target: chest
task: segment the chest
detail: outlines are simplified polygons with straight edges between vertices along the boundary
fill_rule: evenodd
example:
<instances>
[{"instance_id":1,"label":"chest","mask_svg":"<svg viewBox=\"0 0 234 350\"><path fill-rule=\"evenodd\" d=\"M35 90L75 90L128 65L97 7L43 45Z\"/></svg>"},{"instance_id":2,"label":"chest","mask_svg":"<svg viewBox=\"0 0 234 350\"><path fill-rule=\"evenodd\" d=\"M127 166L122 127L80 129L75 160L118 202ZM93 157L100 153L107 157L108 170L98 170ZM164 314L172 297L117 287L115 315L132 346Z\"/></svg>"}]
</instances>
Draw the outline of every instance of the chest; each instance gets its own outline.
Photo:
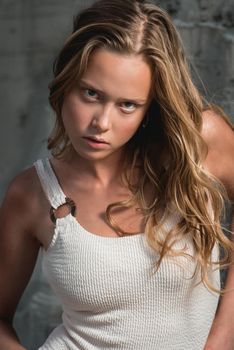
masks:
<instances>
[{"instance_id":1,"label":"chest","mask_svg":"<svg viewBox=\"0 0 234 350\"><path fill-rule=\"evenodd\" d=\"M84 228L93 233L99 235L111 237L119 237L115 229L119 228L128 234L137 234L145 231L146 220L140 208L140 203L134 203L129 201L132 197L132 193L126 188L117 182L117 183L105 189L98 189L78 186L76 191L68 189L66 190L66 194L75 202L76 206L75 218ZM144 197L145 203L150 203L153 199L152 189L145 190Z\"/></svg>"},{"instance_id":2,"label":"chest","mask_svg":"<svg viewBox=\"0 0 234 350\"><path fill-rule=\"evenodd\" d=\"M156 253L149 248L143 234L121 238L114 238L97 236L85 231L73 218L68 218L59 220L52 243L49 248L44 254L43 264L47 277L56 293L65 306L74 310L103 312L115 308L134 308L134 305L143 305L159 298L164 300L163 304L167 305L167 300L173 299L176 292L177 298L181 298L190 292L196 281L192 278L195 268L194 262L185 258L168 259L164 259L158 271L154 270L154 265L158 257Z\"/></svg>"},{"instance_id":3,"label":"chest","mask_svg":"<svg viewBox=\"0 0 234 350\"><path fill-rule=\"evenodd\" d=\"M69 198L72 198L75 204L74 220L88 232L98 236L107 237L119 237L115 230L116 225L120 227L125 232L131 234L136 234L144 232L145 228L145 224L143 216L136 206L127 207L123 205L117 206L110 211L110 218L108 221L107 216L107 209L110 204L126 200L126 193L119 193L115 191L112 193L104 193L94 194L85 191L73 192ZM41 206L41 210L38 216L37 224L35 230L35 235L45 249L49 247L51 242L52 242L56 225L51 221L50 214L50 210L51 208L47 200L44 197ZM68 205L62 205L54 211L55 217L60 220L67 217L71 211ZM110 219L112 221L112 226L110 223Z\"/></svg>"},{"instance_id":4,"label":"chest","mask_svg":"<svg viewBox=\"0 0 234 350\"><path fill-rule=\"evenodd\" d=\"M115 230L116 226L120 228L127 233L136 234L144 232L144 220L143 216L136 206L127 207L124 203L127 197L119 196L114 196L110 197L104 196L88 196L80 197L80 202L78 202L76 213L75 217L82 226L89 231L97 235L105 236L110 237L119 237ZM115 203L119 203L119 205L115 205Z\"/></svg>"}]
</instances>

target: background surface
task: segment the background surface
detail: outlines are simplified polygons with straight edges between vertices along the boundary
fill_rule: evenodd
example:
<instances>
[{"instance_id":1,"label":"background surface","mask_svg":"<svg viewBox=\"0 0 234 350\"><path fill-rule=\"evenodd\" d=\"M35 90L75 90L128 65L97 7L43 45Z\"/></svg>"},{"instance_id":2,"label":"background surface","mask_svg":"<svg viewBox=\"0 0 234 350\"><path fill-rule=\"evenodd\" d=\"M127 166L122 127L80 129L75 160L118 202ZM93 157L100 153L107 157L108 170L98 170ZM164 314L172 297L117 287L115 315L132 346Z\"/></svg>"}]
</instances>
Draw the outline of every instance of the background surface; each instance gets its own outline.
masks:
<instances>
[{"instance_id":1,"label":"background surface","mask_svg":"<svg viewBox=\"0 0 234 350\"><path fill-rule=\"evenodd\" d=\"M24 168L30 165L37 159L46 155L46 140L53 124L53 114L50 110L47 99L48 93L48 84L52 76L52 64L56 54L71 30L73 17L80 9L89 5L94 1L56 0L0 0L0 101L1 105L0 150L0 200L3 196L7 185L14 175ZM192 71L197 84L209 101L221 103L227 113L234 117L234 0L162 0L154 2L168 10L181 34L188 56L193 67ZM55 298L52 294L41 272L40 258L36 270L19 306L15 320L15 324L24 345L31 350L37 349L60 319L61 315L61 310Z\"/></svg>"}]
</instances>

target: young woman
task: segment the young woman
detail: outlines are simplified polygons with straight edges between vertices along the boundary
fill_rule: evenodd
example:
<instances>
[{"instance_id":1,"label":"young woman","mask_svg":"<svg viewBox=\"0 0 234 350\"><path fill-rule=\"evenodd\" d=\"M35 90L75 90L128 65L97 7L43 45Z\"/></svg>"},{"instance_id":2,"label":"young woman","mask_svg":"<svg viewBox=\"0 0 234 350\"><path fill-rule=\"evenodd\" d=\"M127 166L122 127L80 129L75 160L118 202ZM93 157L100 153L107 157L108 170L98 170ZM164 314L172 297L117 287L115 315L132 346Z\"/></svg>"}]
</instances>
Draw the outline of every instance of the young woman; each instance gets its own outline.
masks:
<instances>
[{"instance_id":1,"label":"young woman","mask_svg":"<svg viewBox=\"0 0 234 350\"><path fill-rule=\"evenodd\" d=\"M234 199L234 139L231 125L209 108L205 111L202 99L191 80L179 37L168 15L155 5L145 1L115 0L101 0L77 16L74 23L74 30L59 54L54 67L54 79L50 85L50 103L56 114L56 125L47 145L52 152L50 159L40 160L14 179L6 195L1 211L0 275L4 285L0 293L0 348L7 350L23 350L11 324L16 306L33 270L40 248L43 252L43 266L49 282L63 305L63 323L53 331L40 350L145 349L230 350L234 348L234 327L233 323L234 291L225 292L217 312L220 291L219 267L230 263L233 246L221 230L220 219L226 189L230 198ZM226 289L234 288L234 270L230 267ZM219 257L218 245L223 246L226 256L222 261Z\"/></svg>"}]
</instances>

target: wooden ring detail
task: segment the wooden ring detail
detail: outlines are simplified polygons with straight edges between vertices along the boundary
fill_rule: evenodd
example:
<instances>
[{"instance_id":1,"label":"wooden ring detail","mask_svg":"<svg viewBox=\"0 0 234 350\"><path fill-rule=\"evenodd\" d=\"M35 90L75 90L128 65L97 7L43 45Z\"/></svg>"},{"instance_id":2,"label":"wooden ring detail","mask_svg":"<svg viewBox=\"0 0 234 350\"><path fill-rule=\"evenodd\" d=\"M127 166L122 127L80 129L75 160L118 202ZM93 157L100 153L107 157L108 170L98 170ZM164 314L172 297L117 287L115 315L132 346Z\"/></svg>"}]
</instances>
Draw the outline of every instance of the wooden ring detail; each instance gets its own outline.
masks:
<instances>
[{"instance_id":1,"label":"wooden ring detail","mask_svg":"<svg viewBox=\"0 0 234 350\"><path fill-rule=\"evenodd\" d=\"M76 207L75 203L71 198L67 197L65 199L65 203L61 204L58 208L55 208L51 206L50 209L50 218L53 223L56 224L57 217L55 216L55 212L59 207L64 205L68 205L69 209L70 207L70 212L75 218L76 211Z\"/></svg>"}]
</instances>

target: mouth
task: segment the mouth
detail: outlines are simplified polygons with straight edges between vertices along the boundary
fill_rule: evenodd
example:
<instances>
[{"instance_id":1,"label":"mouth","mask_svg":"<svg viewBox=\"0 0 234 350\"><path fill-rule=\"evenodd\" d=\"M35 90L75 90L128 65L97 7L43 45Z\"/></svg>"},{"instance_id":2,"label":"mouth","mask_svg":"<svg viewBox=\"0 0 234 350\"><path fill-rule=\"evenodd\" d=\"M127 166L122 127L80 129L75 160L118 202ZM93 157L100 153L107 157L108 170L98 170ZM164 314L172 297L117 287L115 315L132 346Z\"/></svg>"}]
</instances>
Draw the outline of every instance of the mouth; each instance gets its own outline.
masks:
<instances>
[{"instance_id":1,"label":"mouth","mask_svg":"<svg viewBox=\"0 0 234 350\"><path fill-rule=\"evenodd\" d=\"M83 138L89 141L93 142L97 144L110 144L104 140L100 138L92 137L86 136L88 137L85 137Z\"/></svg>"}]
</instances>

